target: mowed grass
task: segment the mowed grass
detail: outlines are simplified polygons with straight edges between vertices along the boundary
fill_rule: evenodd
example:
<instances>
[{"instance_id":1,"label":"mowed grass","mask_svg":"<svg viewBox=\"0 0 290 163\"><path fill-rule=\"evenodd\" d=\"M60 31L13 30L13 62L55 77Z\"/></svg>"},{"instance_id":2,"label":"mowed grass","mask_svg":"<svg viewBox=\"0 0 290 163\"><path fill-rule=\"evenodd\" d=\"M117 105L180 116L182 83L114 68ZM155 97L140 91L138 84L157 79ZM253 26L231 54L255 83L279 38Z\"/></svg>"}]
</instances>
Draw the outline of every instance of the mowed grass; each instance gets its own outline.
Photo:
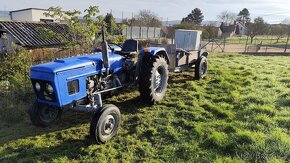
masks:
<instances>
[{"instance_id":1,"label":"mowed grass","mask_svg":"<svg viewBox=\"0 0 290 163\"><path fill-rule=\"evenodd\" d=\"M236 54L211 54L209 58L209 71L206 79L198 81L193 80L193 72L185 72L177 74L170 74L170 78L166 98L152 107L146 106L139 101L137 88L133 88L106 100L105 103L111 103L116 105L120 108L122 115L122 123L117 136L111 141L103 145L97 145L92 141L88 139L88 131L91 114L69 111L65 111L59 123L47 128L39 128L32 126L27 115L23 115L22 121L15 123L1 123L0 136L0 162L86 162L201 162L285 162L290 161L290 57L284 56L248 56Z\"/></svg>"}]
</instances>

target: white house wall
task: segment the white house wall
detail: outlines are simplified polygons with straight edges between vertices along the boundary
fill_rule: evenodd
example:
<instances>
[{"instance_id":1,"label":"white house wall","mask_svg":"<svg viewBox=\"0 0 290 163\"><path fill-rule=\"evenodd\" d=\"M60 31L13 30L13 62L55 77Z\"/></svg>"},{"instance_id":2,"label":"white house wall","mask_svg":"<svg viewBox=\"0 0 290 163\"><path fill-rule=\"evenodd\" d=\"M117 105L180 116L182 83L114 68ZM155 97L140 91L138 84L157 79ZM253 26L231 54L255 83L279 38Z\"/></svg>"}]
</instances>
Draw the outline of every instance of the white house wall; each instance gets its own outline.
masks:
<instances>
[{"instance_id":1,"label":"white house wall","mask_svg":"<svg viewBox=\"0 0 290 163\"><path fill-rule=\"evenodd\" d=\"M12 14L12 20L21 21L26 21L30 22L31 21L38 22L42 19L47 19L47 20L49 19L54 21L55 23L56 21L56 20L52 18L48 17L47 17L43 14L47 11L44 10L33 9L29 10L24 10L10 13Z\"/></svg>"},{"instance_id":2,"label":"white house wall","mask_svg":"<svg viewBox=\"0 0 290 163\"><path fill-rule=\"evenodd\" d=\"M14 12L10 13L12 14L11 16L12 20L21 21L33 21L32 14L32 10L23 10L25 11Z\"/></svg>"}]
</instances>

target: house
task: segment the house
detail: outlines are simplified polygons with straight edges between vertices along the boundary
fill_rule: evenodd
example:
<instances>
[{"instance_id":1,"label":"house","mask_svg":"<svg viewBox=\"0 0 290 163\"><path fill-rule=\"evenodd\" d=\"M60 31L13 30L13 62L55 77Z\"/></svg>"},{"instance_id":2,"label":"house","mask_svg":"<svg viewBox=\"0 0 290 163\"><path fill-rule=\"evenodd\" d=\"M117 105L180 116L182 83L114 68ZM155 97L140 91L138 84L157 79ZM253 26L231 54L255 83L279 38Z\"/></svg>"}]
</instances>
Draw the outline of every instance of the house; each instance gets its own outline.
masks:
<instances>
[{"instance_id":1,"label":"house","mask_svg":"<svg viewBox=\"0 0 290 163\"><path fill-rule=\"evenodd\" d=\"M240 36L243 36L247 34L247 28L245 24L241 22L235 22L236 26L236 34Z\"/></svg>"},{"instance_id":2,"label":"house","mask_svg":"<svg viewBox=\"0 0 290 163\"><path fill-rule=\"evenodd\" d=\"M231 37L235 35L237 35L241 36L246 35L247 31L247 27L242 23L240 22L236 22L235 20L234 24L228 25L224 25L224 23L222 22L220 27L221 33L222 31L222 36L227 37Z\"/></svg>"},{"instance_id":3,"label":"house","mask_svg":"<svg viewBox=\"0 0 290 163\"><path fill-rule=\"evenodd\" d=\"M10 14L11 20L16 21L21 21L38 22L58 22L60 21L55 18L47 17L43 14L46 12L48 12L49 11L45 9L33 8L29 8L25 9L18 10L12 11L10 11Z\"/></svg>"},{"instance_id":4,"label":"house","mask_svg":"<svg viewBox=\"0 0 290 163\"><path fill-rule=\"evenodd\" d=\"M222 31L222 36L225 37L231 37L236 34L236 25L224 25L224 23L222 22L220 27L221 33Z\"/></svg>"},{"instance_id":5,"label":"house","mask_svg":"<svg viewBox=\"0 0 290 163\"><path fill-rule=\"evenodd\" d=\"M8 21L0 21L0 54L13 51L14 46L19 46L23 47L27 49L46 48L54 48L62 46L62 38L66 38L69 36L66 36L67 30L67 26L64 24L51 23L37 22L28 22ZM60 37L52 37L48 38L44 37L42 32L41 31L42 29L51 31L58 35Z\"/></svg>"}]
</instances>

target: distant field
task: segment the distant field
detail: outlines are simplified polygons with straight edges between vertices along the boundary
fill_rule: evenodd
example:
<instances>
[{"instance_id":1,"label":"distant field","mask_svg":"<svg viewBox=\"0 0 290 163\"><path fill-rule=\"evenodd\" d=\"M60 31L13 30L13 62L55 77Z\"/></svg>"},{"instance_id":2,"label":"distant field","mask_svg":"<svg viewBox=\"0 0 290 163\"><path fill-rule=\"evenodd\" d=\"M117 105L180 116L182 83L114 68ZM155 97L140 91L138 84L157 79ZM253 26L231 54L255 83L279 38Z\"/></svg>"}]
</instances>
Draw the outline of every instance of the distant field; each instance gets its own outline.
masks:
<instances>
[{"instance_id":1,"label":"distant field","mask_svg":"<svg viewBox=\"0 0 290 163\"><path fill-rule=\"evenodd\" d=\"M253 39L253 43L251 43L251 40L249 36L248 41L248 45L254 44L254 45L258 44L269 45L281 45L285 46L287 41L287 36L285 36L279 39L277 43L277 41L276 37L270 36L257 36ZM226 39L226 44L243 44L245 45L247 41L247 37L243 36L245 37L230 37Z\"/></svg>"},{"instance_id":2,"label":"distant field","mask_svg":"<svg viewBox=\"0 0 290 163\"><path fill-rule=\"evenodd\" d=\"M290 56L247 56L234 54L211 54L209 58L209 71L208 76L205 80L193 81L193 73L170 74L169 86L165 100L152 107L146 106L139 102L137 88L108 99L105 103L113 103L121 108L122 118L122 124L117 136L110 142L104 145L96 145L87 138L91 115L77 112L66 111L58 125L54 125L45 129L33 127L24 111L16 114L23 119L16 123L5 123L0 120L0 162L34 162L38 161L73 162L134 162L138 161L143 162L229 162L258 162L262 161L281 162L290 160ZM26 109L28 104L23 104L21 109ZM0 114L5 114L6 111L0 109ZM7 111L13 117L13 111ZM14 110L19 111L19 107Z\"/></svg>"}]
</instances>

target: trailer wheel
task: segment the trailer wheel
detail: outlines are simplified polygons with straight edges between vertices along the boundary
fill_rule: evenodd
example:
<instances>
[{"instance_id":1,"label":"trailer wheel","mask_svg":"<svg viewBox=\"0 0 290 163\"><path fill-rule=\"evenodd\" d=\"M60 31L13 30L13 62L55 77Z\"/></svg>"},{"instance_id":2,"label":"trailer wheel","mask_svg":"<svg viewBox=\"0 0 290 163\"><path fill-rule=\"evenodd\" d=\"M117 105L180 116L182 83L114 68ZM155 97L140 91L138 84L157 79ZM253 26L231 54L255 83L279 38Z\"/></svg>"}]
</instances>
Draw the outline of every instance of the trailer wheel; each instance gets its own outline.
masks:
<instances>
[{"instance_id":1,"label":"trailer wheel","mask_svg":"<svg viewBox=\"0 0 290 163\"><path fill-rule=\"evenodd\" d=\"M146 58L144 58L148 60L142 60L142 65L140 74L139 85L139 90L142 101L143 101L150 104L154 104L154 102L162 100L165 95L167 85L168 77L169 71L168 73L168 68L167 61L162 57L159 56L154 58L153 57L154 61L149 60L151 59Z\"/></svg>"},{"instance_id":2,"label":"trailer wheel","mask_svg":"<svg viewBox=\"0 0 290 163\"><path fill-rule=\"evenodd\" d=\"M197 79L198 80L206 77L208 66L207 58L205 56L201 56L197 61L196 65L195 66L195 79Z\"/></svg>"},{"instance_id":3,"label":"trailer wheel","mask_svg":"<svg viewBox=\"0 0 290 163\"><path fill-rule=\"evenodd\" d=\"M115 105L109 104L108 105L104 105L104 107L102 107L100 111L96 112L93 117L90 126L90 137L94 140L99 144L103 144L110 140L113 136L115 136L119 127L120 122L121 118L120 110Z\"/></svg>"},{"instance_id":4,"label":"trailer wheel","mask_svg":"<svg viewBox=\"0 0 290 163\"><path fill-rule=\"evenodd\" d=\"M30 116L31 122L36 126L43 127L47 127L49 126L56 121L61 118L62 111L61 109L57 107L53 107L35 102L31 108L30 108L28 112Z\"/></svg>"}]
</instances>

